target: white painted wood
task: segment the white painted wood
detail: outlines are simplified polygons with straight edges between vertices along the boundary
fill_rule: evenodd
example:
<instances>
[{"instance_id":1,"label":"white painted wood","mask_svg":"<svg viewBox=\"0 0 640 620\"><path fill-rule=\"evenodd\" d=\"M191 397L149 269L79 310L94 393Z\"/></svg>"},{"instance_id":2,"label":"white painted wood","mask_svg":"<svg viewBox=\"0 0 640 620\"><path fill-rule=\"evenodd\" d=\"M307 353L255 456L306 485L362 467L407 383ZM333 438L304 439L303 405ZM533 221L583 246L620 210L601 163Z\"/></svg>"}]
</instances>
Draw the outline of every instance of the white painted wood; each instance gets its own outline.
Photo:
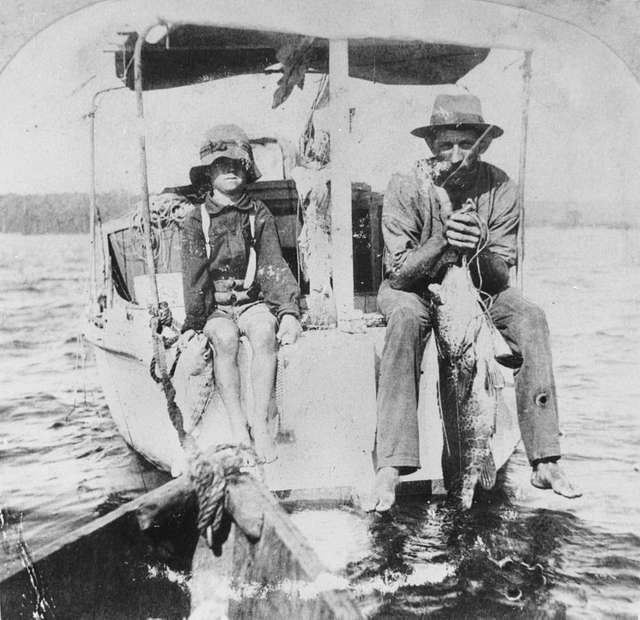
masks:
<instances>
[{"instance_id":1,"label":"white painted wood","mask_svg":"<svg viewBox=\"0 0 640 620\"><path fill-rule=\"evenodd\" d=\"M282 437L293 440L276 442L277 461L266 466L267 484L273 490L303 490L344 487L360 491L369 488L373 479L372 453L376 422L376 373L384 340L384 328L370 328L363 334L346 334L337 330L305 332L299 342L281 350L284 366L282 408L270 418L273 435L280 429ZM152 352L147 311L117 308L109 313L105 329L91 328L86 337L96 345L96 358L104 391L113 417L125 440L149 461L177 475L184 469L185 458L170 420L161 388L151 380L148 370ZM438 480L442 478L440 459L443 444L436 390L436 348L430 344L425 352L418 413L422 469L402 480ZM224 405L216 391L211 398L195 437L202 448L230 441L231 433ZM498 468L509 458L520 437L514 407L500 407L495 446L495 458ZM250 377L251 347L243 338L239 356L244 406L249 413L253 410ZM189 396L186 378L179 365L174 380L177 402L183 411L188 411ZM502 391L513 406L513 389Z\"/></svg>"},{"instance_id":2,"label":"white painted wood","mask_svg":"<svg viewBox=\"0 0 640 620\"><path fill-rule=\"evenodd\" d=\"M345 334L335 330L306 333L295 345L283 349L284 367L281 425L295 440L291 443L277 444L279 459L267 470L269 485L284 489L293 488L354 487L358 489L369 489L373 480L372 454L376 423L375 408L375 356L373 339L368 335Z\"/></svg>"},{"instance_id":3,"label":"white painted wood","mask_svg":"<svg viewBox=\"0 0 640 620\"><path fill-rule=\"evenodd\" d=\"M148 369L138 361L115 355L98 348L96 352L96 360L100 373L100 377L111 414L125 440L145 458L162 469L170 470L176 463L180 465L183 459L177 435L169 419L163 394L160 387L149 378Z\"/></svg>"},{"instance_id":4,"label":"white painted wood","mask_svg":"<svg viewBox=\"0 0 640 620\"><path fill-rule=\"evenodd\" d=\"M182 277L182 272L173 272L156 274L155 279L157 286L159 300L167 302L172 311L174 318L182 320L184 317L184 303ZM154 277L149 275L140 275L133 278L134 286L135 298L140 306L146 308L153 303L153 295Z\"/></svg>"},{"instance_id":5,"label":"white painted wood","mask_svg":"<svg viewBox=\"0 0 640 620\"><path fill-rule=\"evenodd\" d=\"M348 327L353 316L354 306L353 279L353 252L351 190L349 152L349 106L347 97L348 87L348 40L329 40L330 105L331 173L331 248L333 287L337 310L339 327Z\"/></svg>"}]
</instances>

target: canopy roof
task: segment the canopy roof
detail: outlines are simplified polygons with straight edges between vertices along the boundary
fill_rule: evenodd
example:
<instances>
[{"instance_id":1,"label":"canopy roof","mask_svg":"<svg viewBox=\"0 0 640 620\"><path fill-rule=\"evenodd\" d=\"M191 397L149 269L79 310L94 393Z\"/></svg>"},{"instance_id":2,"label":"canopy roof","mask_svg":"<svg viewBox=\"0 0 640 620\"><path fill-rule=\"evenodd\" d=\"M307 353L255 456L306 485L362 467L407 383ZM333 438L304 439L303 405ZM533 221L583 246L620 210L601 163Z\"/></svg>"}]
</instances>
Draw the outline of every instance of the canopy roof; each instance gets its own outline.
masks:
<instances>
[{"instance_id":1,"label":"canopy roof","mask_svg":"<svg viewBox=\"0 0 640 620\"><path fill-rule=\"evenodd\" d=\"M148 90L180 86L217 78L242 74L261 73L280 62L298 66L300 69L328 73L329 44L327 39L266 31L184 24L173 27L159 41L152 43L145 41L142 48L143 88ZM488 56L489 49L423 41L406 41L366 38L349 40L349 76L387 84L409 84L418 85L455 83ZM134 87L132 58L138 34L129 32L120 49L116 53L116 73L130 89Z\"/></svg>"},{"instance_id":2,"label":"canopy roof","mask_svg":"<svg viewBox=\"0 0 640 620\"><path fill-rule=\"evenodd\" d=\"M263 0L259 3L249 0L153 0L125 0L118 4L128 7L128 15L135 17L146 13L170 21L176 19L193 23L214 23L219 26L245 26L269 30L280 30L283 24L292 28L287 31L322 36L344 36L350 38L357 35L400 38L407 40L421 39L428 34L428 40L488 47L537 47L553 39L554 22L573 25L594 37L616 54L640 81L640 47L637 43L637 34L640 29L640 3L623 0L583 0L576 2L561 0L418 0L327 0L315 3L292 2L288 0ZM3 9L7 15L0 25L0 66L4 66L14 53L37 32L76 10L96 4L96 0L30 0L30 11L25 11L21 0L4 0Z\"/></svg>"}]
</instances>

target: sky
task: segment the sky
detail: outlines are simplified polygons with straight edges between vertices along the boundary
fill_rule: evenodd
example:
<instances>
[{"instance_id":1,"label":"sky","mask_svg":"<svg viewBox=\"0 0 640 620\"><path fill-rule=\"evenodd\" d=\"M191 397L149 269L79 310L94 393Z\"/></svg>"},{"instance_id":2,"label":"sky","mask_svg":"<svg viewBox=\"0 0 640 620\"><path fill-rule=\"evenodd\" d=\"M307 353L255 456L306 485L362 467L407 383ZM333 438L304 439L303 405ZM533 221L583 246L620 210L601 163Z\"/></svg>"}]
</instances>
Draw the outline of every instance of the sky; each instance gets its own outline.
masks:
<instances>
[{"instance_id":1,"label":"sky","mask_svg":"<svg viewBox=\"0 0 640 620\"><path fill-rule=\"evenodd\" d=\"M640 160L640 87L625 66L599 42L570 27L558 24L550 45L534 53L526 186L528 200L623 204L640 202L640 175L636 175L633 164ZM0 74L0 143L0 193L40 193L89 190L89 152L87 112L96 89L120 85L113 72L113 55L108 52L117 31L146 21L152 13L121 2L107 2L82 10L52 25L25 45ZM520 126L520 52L494 50L487 61L465 76L457 86L431 88L376 85L352 79L349 89L350 106L355 108L352 125L352 181L364 181L382 191L392 172L427 154L425 144L409 135L410 129L427 123L433 98L439 92L459 92L464 88L481 98L486 119L505 128L505 135L493 143L485 158L515 176L517 169ZM317 77L309 75L304 91L296 91L282 107L272 112L270 105L277 76L240 76L192 87L148 93L145 104L151 190L187 182L188 168L197 163L198 144L205 129L219 122L237 122L251 134L280 135L295 143L304 127L317 86ZM124 89L102 96L96 118L98 176L98 190L122 189L139 191L134 95ZM326 122L321 111L317 123Z\"/></svg>"}]
</instances>

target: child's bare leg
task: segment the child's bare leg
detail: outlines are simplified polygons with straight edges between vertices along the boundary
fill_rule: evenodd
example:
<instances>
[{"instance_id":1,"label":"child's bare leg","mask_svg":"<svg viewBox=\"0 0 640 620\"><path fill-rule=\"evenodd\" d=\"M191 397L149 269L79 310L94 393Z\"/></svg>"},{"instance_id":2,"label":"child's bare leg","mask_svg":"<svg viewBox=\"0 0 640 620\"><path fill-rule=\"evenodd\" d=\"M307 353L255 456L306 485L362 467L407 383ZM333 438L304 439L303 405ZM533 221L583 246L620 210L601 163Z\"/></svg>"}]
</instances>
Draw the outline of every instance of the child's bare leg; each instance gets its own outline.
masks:
<instances>
[{"instance_id":1,"label":"child's bare leg","mask_svg":"<svg viewBox=\"0 0 640 620\"><path fill-rule=\"evenodd\" d=\"M248 431L247 418L241 406L240 393L240 378L237 363L237 357L240 333L234 322L230 318L216 317L209 320L203 331L211 343L214 351L213 363L215 380L222 399L228 413L233 437L235 442L250 445L250 437Z\"/></svg>"},{"instance_id":2,"label":"child's bare leg","mask_svg":"<svg viewBox=\"0 0 640 620\"><path fill-rule=\"evenodd\" d=\"M268 460L274 458L274 445L267 426L268 408L275 383L277 346L276 341L276 319L266 308L262 311L257 310L241 317L240 323L242 330L247 336L252 348L251 376L254 401L254 415L252 419L252 432L256 445L256 449L259 455Z\"/></svg>"}]
</instances>

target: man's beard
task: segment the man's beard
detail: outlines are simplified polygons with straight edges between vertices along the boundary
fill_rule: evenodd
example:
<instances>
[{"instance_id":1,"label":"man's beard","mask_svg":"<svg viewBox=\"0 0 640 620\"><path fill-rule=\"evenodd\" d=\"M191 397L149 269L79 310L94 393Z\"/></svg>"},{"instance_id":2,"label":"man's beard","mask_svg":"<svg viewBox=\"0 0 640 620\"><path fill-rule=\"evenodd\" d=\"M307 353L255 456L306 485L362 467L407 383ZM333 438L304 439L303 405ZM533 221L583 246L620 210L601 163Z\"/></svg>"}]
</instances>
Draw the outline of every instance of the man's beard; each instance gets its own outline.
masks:
<instances>
[{"instance_id":1,"label":"man's beard","mask_svg":"<svg viewBox=\"0 0 640 620\"><path fill-rule=\"evenodd\" d=\"M461 191L469 187L475 178L478 165L478 160L474 159L465 163L464 160L457 162L450 162L436 159L437 163L436 168L437 171L435 179L435 184L439 186L444 187L449 191Z\"/></svg>"}]
</instances>

